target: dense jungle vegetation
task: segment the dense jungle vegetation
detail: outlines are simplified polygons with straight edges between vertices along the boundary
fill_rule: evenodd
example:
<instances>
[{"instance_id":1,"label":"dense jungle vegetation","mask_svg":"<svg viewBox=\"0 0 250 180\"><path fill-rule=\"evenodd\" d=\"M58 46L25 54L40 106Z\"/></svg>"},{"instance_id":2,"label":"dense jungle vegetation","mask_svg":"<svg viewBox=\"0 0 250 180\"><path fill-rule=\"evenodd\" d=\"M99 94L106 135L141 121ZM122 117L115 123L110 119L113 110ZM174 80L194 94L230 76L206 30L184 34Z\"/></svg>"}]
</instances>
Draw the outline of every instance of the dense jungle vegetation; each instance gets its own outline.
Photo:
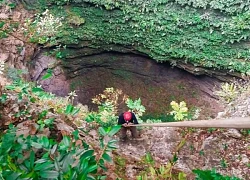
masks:
<instances>
[{"instance_id":1,"label":"dense jungle vegetation","mask_svg":"<svg viewBox=\"0 0 250 180\"><path fill-rule=\"evenodd\" d=\"M243 73L249 73L249 51L248 44L250 33L249 19L250 17L249 2L237 0L236 1L226 0L221 1L217 0L153 0L148 0L144 1L140 0L131 1L121 0L112 1L108 0L65 0L61 1L47 0L38 0L36 8L43 10L48 9L57 17L63 18L63 29L49 41L44 39L43 43L56 44L65 44L69 46L75 45L80 46L88 46L98 48L103 48L111 51L116 49L110 45L120 45L132 48L148 55L159 62L169 61L174 65L181 61L183 63L190 63L197 67L203 67L220 70L237 71ZM27 4L31 9L34 4ZM68 51L65 55L70 54Z\"/></svg>"},{"instance_id":2,"label":"dense jungle vegetation","mask_svg":"<svg viewBox=\"0 0 250 180\"><path fill-rule=\"evenodd\" d=\"M8 38L19 26L23 26L23 35L32 43L44 48L51 47L55 50L51 53L60 59L69 58L74 55L73 48L86 47L122 52L122 47L129 48L149 56L159 62L168 61L174 66L180 63L192 64L196 67L248 74L250 73L250 53L249 49L250 23L250 2L238 0L145 0L39 0L35 1L21 0L24 7L36 13L33 19L27 19L25 24L19 24L10 20L0 20L0 38ZM8 79L8 65L0 61L0 123L1 127L0 136L0 179L14 180L35 179L77 179L81 180L92 179L109 179L112 159L117 158L111 154L116 148L116 142L113 138L121 127L116 125L118 97L123 92L110 88L106 89L103 94L97 95L92 101L100 106L98 112L90 112L82 104L74 105L73 100L76 95L74 91L64 98L59 98L52 94L43 91L41 87L23 80L19 73L16 78ZM147 154L143 162L147 164L143 174L137 176L137 180L156 179L173 179L184 180L188 178L184 172L174 171L174 165L178 159L176 151L171 161L165 166L156 166L154 160ZM209 179L236 180L236 177L223 176L214 170L201 170L197 169L192 172L196 179ZM172 115L174 120L182 120L192 115L188 114L185 102L172 102ZM145 109L139 100L133 100L126 98L127 108L137 113L139 121ZM19 3L0 0L0 6L7 6L13 11ZM230 99L231 95L235 95L235 88L227 83L226 99ZM96 138L90 138L88 133L93 129L97 130ZM48 72L42 79L49 79L52 72ZM185 142L179 143L177 149L181 148ZM117 180L123 178L117 176Z\"/></svg>"}]
</instances>

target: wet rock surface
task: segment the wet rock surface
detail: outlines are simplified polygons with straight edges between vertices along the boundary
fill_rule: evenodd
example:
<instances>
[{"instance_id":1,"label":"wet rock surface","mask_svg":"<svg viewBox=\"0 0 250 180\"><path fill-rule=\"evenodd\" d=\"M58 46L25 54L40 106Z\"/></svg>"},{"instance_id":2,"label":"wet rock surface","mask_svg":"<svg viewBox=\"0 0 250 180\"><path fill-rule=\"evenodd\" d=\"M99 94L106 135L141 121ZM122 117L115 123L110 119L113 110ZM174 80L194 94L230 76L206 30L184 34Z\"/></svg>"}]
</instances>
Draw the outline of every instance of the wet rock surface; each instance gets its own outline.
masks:
<instances>
[{"instance_id":1,"label":"wet rock surface","mask_svg":"<svg viewBox=\"0 0 250 180\"><path fill-rule=\"evenodd\" d=\"M178 131L177 133L176 128L162 127L153 127L155 128L148 129L144 129L140 131L140 138L136 139L131 139L131 138L125 141L126 142L119 141L119 152L122 154L126 155L131 154L135 159L139 160L149 152L155 157L157 161L164 164L165 163L172 159L172 153L174 150L175 146L179 143L180 138L178 135Z\"/></svg>"},{"instance_id":2,"label":"wet rock surface","mask_svg":"<svg viewBox=\"0 0 250 180\"><path fill-rule=\"evenodd\" d=\"M54 58L49 56L41 55L42 56L38 56L34 62L34 66L31 68L30 73L31 79L36 82L40 85L46 90L57 95L58 96L66 96L70 92L69 83L67 80L63 69L58 65L60 62ZM50 78L43 80L43 76L47 74L50 69L52 73Z\"/></svg>"},{"instance_id":3,"label":"wet rock surface","mask_svg":"<svg viewBox=\"0 0 250 180\"><path fill-rule=\"evenodd\" d=\"M41 81L41 79L37 79L37 75L32 76L39 81L46 90L61 95L66 94L66 92L75 90L78 95L77 101L87 105L92 109L97 108L92 103L92 98L96 95L103 92L104 88L114 87L122 90L122 91L133 99L142 98L142 103L146 108L146 115L156 118L161 115L167 114L171 109L169 104L172 100L179 101L185 101L190 108L200 107L203 118L207 118L211 116L215 116L222 108L213 94L213 89L215 85L218 85L219 81L215 79L205 76L196 76L184 71L166 64L160 64L144 56L132 54L114 53L101 53L63 60L59 69L55 68L53 80L46 80L46 82ZM45 71L48 67L48 62L42 54L36 58L36 67L34 71L38 75L41 70ZM38 64L45 64L43 68ZM56 75L58 71L63 73Z\"/></svg>"}]
</instances>

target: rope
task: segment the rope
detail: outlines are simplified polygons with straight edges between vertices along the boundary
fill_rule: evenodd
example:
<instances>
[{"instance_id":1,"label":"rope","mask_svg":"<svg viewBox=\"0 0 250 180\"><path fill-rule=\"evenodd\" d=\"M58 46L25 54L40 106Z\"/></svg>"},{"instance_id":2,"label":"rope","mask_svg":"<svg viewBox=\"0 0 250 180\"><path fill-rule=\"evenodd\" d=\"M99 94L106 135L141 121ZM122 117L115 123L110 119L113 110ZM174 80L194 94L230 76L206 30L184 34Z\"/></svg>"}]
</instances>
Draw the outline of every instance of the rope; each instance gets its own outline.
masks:
<instances>
[{"instance_id":1,"label":"rope","mask_svg":"<svg viewBox=\"0 0 250 180\"><path fill-rule=\"evenodd\" d=\"M184 127L203 128L226 128L245 129L250 129L250 117L234 117L236 118L220 119L203 120L189 121L174 122L160 123L152 123L132 124L128 126L140 126L159 127Z\"/></svg>"}]
</instances>

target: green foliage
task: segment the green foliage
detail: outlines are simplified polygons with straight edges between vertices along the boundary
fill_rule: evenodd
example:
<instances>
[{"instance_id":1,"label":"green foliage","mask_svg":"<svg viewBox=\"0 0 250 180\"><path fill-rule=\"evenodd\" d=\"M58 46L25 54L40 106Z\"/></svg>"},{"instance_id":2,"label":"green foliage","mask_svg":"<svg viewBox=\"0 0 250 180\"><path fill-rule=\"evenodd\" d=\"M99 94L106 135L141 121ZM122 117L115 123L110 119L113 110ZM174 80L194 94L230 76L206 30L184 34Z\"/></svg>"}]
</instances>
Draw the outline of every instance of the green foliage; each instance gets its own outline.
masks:
<instances>
[{"instance_id":1,"label":"green foliage","mask_svg":"<svg viewBox=\"0 0 250 180\"><path fill-rule=\"evenodd\" d=\"M75 115L80 111L80 108L77 108L72 105L73 104L69 104L66 106L65 113L66 114L70 114L74 116Z\"/></svg>"},{"instance_id":2,"label":"green foliage","mask_svg":"<svg viewBox=\"0 0 250 180\"><path fill-rule=\"evenodd\" d=\"M15 105L24 104L26 108L25 111L21 110L16 113L22 116L22 121L29 119L26 123L32 123L35 125L29 130L30 136L26 133L20 136L20 130L10 124L9 129L1 135L0 142L0 161L1 165L0 170L0 178L5 179L59 179L82 179L86 180L97 179L105 179L105 175L99 174L100 170L108 170L105 166L105 162L112 162L111 153L116 147L116 141L111 138L120 130L121 126L117 126L106 128L99 127L100 137L100 147L101 151L99 153L89 148L89 146L79 135L78 129L71 133L73 134L67 136L63 135L62 138L55 136L54 132L55 128L55 122L58 114L51 118L53 113L59 113L65 116L74 116L75 119L77 114L82 114L81 109L70 104L70 98L65 98L64 105L53 107L53 99L59 104L56 97L43 91L42 89L31 84L20 81L15 81L14 83L6 86L5 87L0 99L1 106L14 101L15 110L18 109ZM51 131L51 136L48 137L43 134L43 130L48 127ZM30 107L36 108L32 113L30 112L31 108ZM44 102L45 98L51 100L45 103ZM110 139L108 141L104 140L106 136ZM15 117L18 115L12 116L10 111L8 115ZM14 99L16 94L18 100ZM72 92L70 96L75 96ZM11 104L7 106L11 109ZM60 118L64 116L59 116Z\"/></svg>"},{"instance_id":3,"label":"green foliage","mask_svg":"<svg viewBox=\"0 0 250 180\"><path fill-rule=\"evenodd\" d=\"M143 115L141 119L145 122L148 121L153 121L154 123L154 121L158 122L156 121L167 122L171 122L175 121L174 118L174 116L169 114L160 114L156 115Z\"/></svg>"},{"instance_id":4,"label":"green foliage","mask_svg":"<svg viewBox=\"0 0 250 180\"><path fill-rule=\"evenodd\" d=\"M48 69L45 75L43 75L41 79L44 80L48 79L52 77L53 71L50 69Z\"/></svg>"},{"instance_id":5,"label":"green foliage","mask_svg":"<svg viewBox=\"0 0 250 180\"><path fill-rule=\"evenodd\" d=\"M221 89L217 91L213 92L217 95L225 102L228 103L232 102L237 96L239 92L237 87L236 84L232 83L222 83L221 85Z\"/></svg>"},{"instance_id":6,"label":"green foliage","mask_svg":"<svg viewBox=\"0 0 250 180\"><path fill-rule=\"evenodd\" d=\"M55 49L54 49L48 53L46 54L49 55L56 57L58 59L63 59L65 56L62 50L62 49L65 50L66 49L66 45L65 44L62 48L60 43L59 45L57 45Z\"/></svg>"},{"instance_id":7,"label":"green foliage","mask_svg":"<svg viewBox=\"0 0 250 180\"><path fill-rule=\"evenodd\" d=\"M4 28L3 27L5 23L6 22L1 21L0 24L0 28Z\"/></svg>"},{"instance_id":8,"label":"green foliage","mask_svg":"<svg viewBox=\"0 0 250 180\"><path fill-rule=\"evenodd\" d=\"M142 116L146 109L145 108L141 103L141 99L140 98L136 100L132 101L134 100L128 98L126 101L126 104L129 109L133 112L135 112L138 117Z\"/></svg>"},{"instance_id":9,"label":"green foliage","mask_svg":"<svg viewBox=\"0 0 250 180\"><path fill-rule=\"evenodd\" d=\"M196 175L196 180L202 180L206 179L213 180L241 180L238 178L234 177L224 176L218 173L213 169L214 170L203 170L195 169L197 170L193 170L193 173L197 174Z\"/></svg>"},{"instance_id":10,"label":"green foliage","mask_svg":"<svg viewBox=\"0 0 250 180\"><path fill-rule=\"evenodd\" d=\"M188 115L188 108L186 107L186 103L183 101L179 103L179 104L174 101L173 100L170 104L173 109L174 110L169 113L172 115L174 115L174 119L177 121L180 121L185 119Z\"/></svg>"},{"instance_id":11,"label":"green foliage","mask_svg":"<svg viewBox=\"0 0 250 180\"><path fill-rule=\"evenodd\" d=\"M117 133L121 128L121 127L122 126L118 125L116 126L115 126L107 128L99 127L99 133L101 138L100 139L100 146L102 150L102 153L98 160L99 166L105 171L107 170L105 166L104 167L104 162L106 161L108 162L112 162L112 159L110 155L113 150L117 149L116 144L117 140L114 140L109 137L111 137ZM108 140L104 141L104 137L108 137Z\"/></svg>"},{"instance_id":12,"label":"green foliage","mask_svg":"<svg viewBox=\"0 0 250 180\"><path fill-rule=\"evenodd\" d=\"M119 104L120 104L124 101L129 109L133 112L135 113L139 122L143 122L140 118L145 111L145 107L141 104L141 99L134 100L130 99L127 95L123 95L123 93L121 90L112 88L106 88L103 92L103 93L96 96L92 99L93 103L98 105L98 112L94 112L90 113L86 119L86 121L91 122L95 121L96 122L102 126L108 127L117 124L118 117L117 115L118 111L117 111Z\"/></svg>"},{"instance_id":13,"label":"green foliage","mask_svg":"<svg viewBox=\"0 0 250 180\"><path fill-rule=\"evenodd\" d=\"M112 137L114 135L120 130L121 126L119 125L115 125L117 126L107 127L109 128L105 127L107 128L101 127L99 129L99 133L103 136L108 136Z\"/></svg>"},{"instance_id":14,"label":"green foliage","mask_svg":"<svg viewBox=\"0 0 250 180\"><path fill-rule=\"evenodd\" d=\"M76 139L71 140L69 136L63 136L63 139L58 143L53 139L43 136L38 136L38 135L23 137L25 136L16 136L16 128L10 126L9 130L1 137L0 158L1 168L0 174L3 179L73 179L93 179L98 176L97 174L98 165L94 154L94 150L92 150L85 146L85 148L75 144Z\"/></svg>"},{"instance_id":15,"label":"green foliage","mask_svg":"<svg viewBox=\"0 0 250 180\"><path fill-rule=\"evenodd\" d=\"M0 7L4 5L8 6L10 9L14 9L16 7L16 3L8 1L9 0L0 0Z\"/></svg>"},{"instance_id":16,"label":"green foliage","mask_svg":"<svg viewBox=\"0 0 250 180\"><path fill-rule=\"evenodd\" d=\"M137 176L137 180L161 180L165 179L180 180L184 180L188 179L187 175L185 173L181 172L175 172L173 171L174 165L178 159L177 155L175 153L171 161L166 164L165 166L163 165L157 168L155 167L155 163L150 153L147 153L143 159L143 163L145 167L145 171L141 172L141 176ZM196 180L240 180L239 178L227 176L224 176L218 173L213 169L214 170L205 170L195 169L192 171L196 176ZM185 141L186 140L182 140L179 144L177 148L177 152L184 145Z\"/></svg>"},{"instance_id":17,"label":"green foliage","mask_svg":"<svg viewBox=\"0 0 250 180\"><path fill-rule=\"evenodd\" d=\"M146 171L140 173L143 175L137 176L137 180L161 180L165 179L180 180L185 180L187 179L187 175L183 172L181 172L173 173L173 169L174 163L177 161L173 160L173 161L166 164L167 165L162 165L158 168L155 167L155 163L150 153L147 153L144 158L144 162L146 166Z\"/></svg>"},{"instance_id":18,"label":"green foliage","mask_svg":"<svg viewBox=\"0 0 250 180\"><path fill-rule=\"evenodd\" d=\"M91 122L95 121L96 122L102 126L108 127L117 124L117 110L119 102L119 98L122 94L122 91L118 89L111 88L107 88L102 92L104 93L95 96L92 100L93 103L98 105L98 112L94 112L90 113L86 119L86 121Z\"/></svg>"},{"instance_id":19,"label":"green foliage","mask_svg":"<svg viewBox=\"0 0 250 180\"><path fill-rule=\"evenodd\" d=\"M250 12L249 7L249 2L240 0L232 1L209 0L207 1L188 0L164 1L160 0L152 1L143 1L139 0L131 1L118 0L114 1L110 0L82 0L62 1L47 0L45 4L68 5L66 11L63 7L51 6L51 11L55 11L58 17L63 17L69 20L63 26L63 30L56 35L61 44L77 44L83 40L92 42L89 46L98 48L103 47L108 44L115 44L127 46L132 46L137 50L148 55L159 62L170 61L178 63L190 63L198 67L213 68L232 71L238 71L244 73L250 73L249 68L250 70L248 43L250 35L249 16ZM73 12L77 12L77 17L84 18L85 23L77 28L70 23L70 18Z\"/></svg>"}]
</instances>

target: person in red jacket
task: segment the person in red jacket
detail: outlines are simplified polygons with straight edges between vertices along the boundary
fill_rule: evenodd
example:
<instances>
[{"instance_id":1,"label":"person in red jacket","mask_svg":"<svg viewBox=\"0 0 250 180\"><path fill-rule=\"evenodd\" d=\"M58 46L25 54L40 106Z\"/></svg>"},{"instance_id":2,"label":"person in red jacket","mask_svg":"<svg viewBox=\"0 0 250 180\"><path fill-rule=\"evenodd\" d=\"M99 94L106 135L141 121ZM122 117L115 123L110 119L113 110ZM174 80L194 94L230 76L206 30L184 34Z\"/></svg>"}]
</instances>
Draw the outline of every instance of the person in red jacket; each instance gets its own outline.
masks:
<instances>
[{"instance_id":1,"label":"person in red jacket","mask_svg":"<svg viewBox=\"0 0 250 180\"><path fill-rule=\"evenodd\" d=\"M137 138L138 136L138 134L135 126L128 126L131 124L138 124L138 122L136 117L134 113L129 111L125 112L119 115L118 124L118 125L122 125L121 132L121 139L124 140L127 138L127 131L130 130L133 138Z\"/></svg>"}]
</instances>

